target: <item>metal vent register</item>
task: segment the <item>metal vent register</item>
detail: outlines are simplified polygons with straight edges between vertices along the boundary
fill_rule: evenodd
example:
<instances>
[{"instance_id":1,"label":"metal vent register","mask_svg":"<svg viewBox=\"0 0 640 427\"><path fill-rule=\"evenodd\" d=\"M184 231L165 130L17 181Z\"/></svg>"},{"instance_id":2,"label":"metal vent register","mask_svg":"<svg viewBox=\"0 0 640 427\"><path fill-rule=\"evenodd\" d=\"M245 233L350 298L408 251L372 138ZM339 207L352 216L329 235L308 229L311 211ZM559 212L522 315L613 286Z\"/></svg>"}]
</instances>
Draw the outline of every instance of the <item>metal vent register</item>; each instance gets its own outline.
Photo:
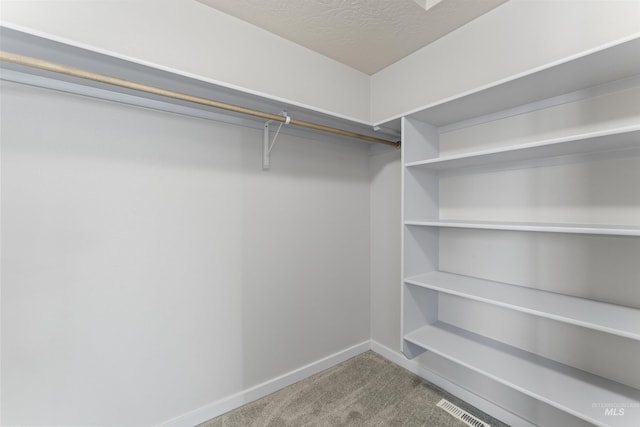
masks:
<instances>
[{"instance_id":1,"label":"metal vent register","mask_svg":"<svg viewBox=\"0 0 640 427\"><path fill-rule=\"evenodd\" d=\"M460 420L466 424L472 427L491 427L490 425L484 422L462 409L450 402L445 399L441 399L436 405L456 418Z\"/></svg>"}]
</instances>

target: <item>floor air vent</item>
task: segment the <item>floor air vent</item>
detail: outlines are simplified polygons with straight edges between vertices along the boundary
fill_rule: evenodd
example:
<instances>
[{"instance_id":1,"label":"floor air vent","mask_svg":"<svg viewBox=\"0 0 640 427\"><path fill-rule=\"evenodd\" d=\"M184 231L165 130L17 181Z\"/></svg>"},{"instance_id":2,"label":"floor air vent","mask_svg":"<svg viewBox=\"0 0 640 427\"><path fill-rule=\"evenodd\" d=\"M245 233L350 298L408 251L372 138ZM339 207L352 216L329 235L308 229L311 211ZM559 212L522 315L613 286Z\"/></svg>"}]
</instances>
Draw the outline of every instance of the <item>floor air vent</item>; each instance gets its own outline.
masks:
<instances>
[{"instance_id":1,"label":"floor air vent","mask_svg":"<svg viewBox=\"0 0 640 427\"><path fill-rule=\"evenodd\" d=\"M441 399L436 405L441 408L456 418L460 420L466 424L472 427L491 427L490 425L482 421L455 405L445 399Z\"/></svg>"}]
</instances>

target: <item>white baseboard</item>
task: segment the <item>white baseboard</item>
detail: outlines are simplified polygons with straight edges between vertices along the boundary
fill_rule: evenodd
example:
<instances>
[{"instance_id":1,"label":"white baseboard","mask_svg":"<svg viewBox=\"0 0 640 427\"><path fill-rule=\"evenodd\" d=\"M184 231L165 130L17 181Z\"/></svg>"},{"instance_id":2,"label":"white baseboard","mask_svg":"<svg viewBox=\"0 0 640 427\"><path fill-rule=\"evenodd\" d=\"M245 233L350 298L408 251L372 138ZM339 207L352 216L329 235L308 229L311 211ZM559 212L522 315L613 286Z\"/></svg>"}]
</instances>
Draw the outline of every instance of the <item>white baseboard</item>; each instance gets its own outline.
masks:
<instances>
[{"instance_id":1,"label":"white baseboard","mask_svg":"<svg viewBox=\"0 0 640 427\"><path fill-rule=\"evenodd\" d=\"M192 427L243 405L249 403L329 368L371 349L371 341L365 341L302 367L275 378L214 402L157 425L156 427Z\"/></svg>"},{"instance_id":2,"label":"white baseboard","mask_svg":"<svg viewBox=\"0 0 640 427\"><path fill-rule=\"evenodd\" d=\"M415 361L409 360L401 353L391 349L375 341L371 340L353 346L280 376L204 406L159 424L155 427L193 427L201 423L244 405L329 368L366 351L371 350L395 364L404 368L490 415L510 425L517 426L534 426L534 425L506 410L461 387L439 375L425 368Z\"/></svg>"},{"instance_id":3,"label":"white baseboard","mask_svg":"<svg viewBox=\"0 0 640 427\"><path fill-rule=\"evenodd\" d=\"M402 353L391 349L373 340L371 342L371 350L390 361L421 377L489 415L509 425L513 426L534 427L535 425L512 413L473 393L466 389L461 387L441 376L425 368L415 361L407 359Z\"/></svg>"}]
</instances>

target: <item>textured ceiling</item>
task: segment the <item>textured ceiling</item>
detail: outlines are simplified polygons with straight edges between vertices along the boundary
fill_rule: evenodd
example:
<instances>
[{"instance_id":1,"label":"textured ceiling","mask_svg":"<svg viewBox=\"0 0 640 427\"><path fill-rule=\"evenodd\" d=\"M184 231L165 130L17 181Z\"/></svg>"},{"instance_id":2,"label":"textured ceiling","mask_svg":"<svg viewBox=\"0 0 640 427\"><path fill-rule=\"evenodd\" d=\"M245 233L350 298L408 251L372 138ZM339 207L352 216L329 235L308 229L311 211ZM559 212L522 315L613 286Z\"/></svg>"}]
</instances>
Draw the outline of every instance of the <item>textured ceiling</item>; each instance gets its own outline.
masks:
<instances>
[{"instance_id":1,"label":"textured ceiling","mask_svg":"<svg viewBox=\"0 0 640 427\"><path fill-rule=\"evenodd\" d=\"M508 0L196 0L202 3L250 23L366 73L372 74L426 45L503 3Z\"/></svg>"}]
</instances>

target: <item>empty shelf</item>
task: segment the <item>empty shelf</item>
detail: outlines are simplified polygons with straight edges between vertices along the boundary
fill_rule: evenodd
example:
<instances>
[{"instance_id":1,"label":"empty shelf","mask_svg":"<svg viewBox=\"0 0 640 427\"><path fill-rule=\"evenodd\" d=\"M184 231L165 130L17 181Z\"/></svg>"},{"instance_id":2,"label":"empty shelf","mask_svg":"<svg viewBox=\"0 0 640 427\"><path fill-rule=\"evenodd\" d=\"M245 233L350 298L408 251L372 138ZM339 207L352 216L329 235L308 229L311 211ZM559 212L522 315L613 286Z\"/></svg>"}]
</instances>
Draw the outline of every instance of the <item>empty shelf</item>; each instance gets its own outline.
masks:
<instances>
[{"instance_id":1,"label":"empty shelf","mask_svg":"<svg viewBox=\"0 0 640 427\"><path fill-rule=\"evenodd\" d=\"M635 389L553 361L442 323L422 327L406 335L405 340L417 346L446 358L546 403L594 424L604 426L636 427L640 418L640 393ZM626 405L624 416L613 416L598 404L609 404L613 403Z\"/></svg>"},{"instance_id":2,"label":"empty shelf","mask_svg":"<svg viewBox=\"0 0 640 427\"><path fill-rule=\"evenodd\" d=\"M640 236L640 226L630 225L571 224L542 223L522 222L502 222L480 221L440 220L427 220L425 221L405 221L405 225L436 227L482 229L516 231L561 233L582 234L609 235L634 236Z\"/></svg>"},{"instance_id":3,"label":"empty shelf","mask_svg":"<svg viewBox=\"0 0 640 427\"><path fill-rule=\"evenodd\" d=\"M423 167L436 170L444 170L485 165L490 165L506 162L539 161L543 159L557 160L560 156L582 155L594 153L627 150L640 148L640 125L604 131L539 141L506 147L478 151L446 156L407 163L406 167Z\"/></svg>"},{"instance_id":4,"label":"empty shelf","mask_svg":"<svg viewBox=\"0 0 640 427\"><path fill-rule=\"evenodd\" d=\"M434 290L440 292L458 296L519 311L629 338L640 341L640 310L628 307L513 285L437 271L407 278L405 282L409 284Z\"/></svg>"}]
</instances>

